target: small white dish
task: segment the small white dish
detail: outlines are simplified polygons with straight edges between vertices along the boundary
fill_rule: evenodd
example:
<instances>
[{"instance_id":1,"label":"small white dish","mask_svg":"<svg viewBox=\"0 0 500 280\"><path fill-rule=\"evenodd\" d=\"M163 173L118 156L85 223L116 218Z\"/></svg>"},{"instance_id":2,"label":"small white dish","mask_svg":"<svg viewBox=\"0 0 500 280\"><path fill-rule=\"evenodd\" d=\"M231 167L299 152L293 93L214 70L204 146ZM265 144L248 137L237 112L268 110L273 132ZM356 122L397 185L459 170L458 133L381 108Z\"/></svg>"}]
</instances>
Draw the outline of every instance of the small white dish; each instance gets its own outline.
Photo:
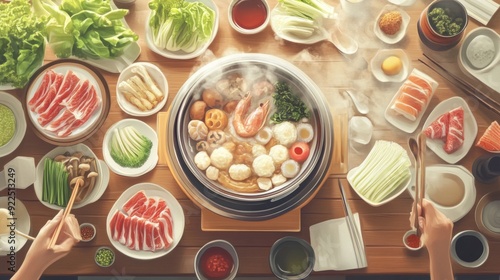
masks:
<instances>
[{"instance_id":1,"label":"small white dish","mask_svg":"<svg viewBox=\"0 0 500 280\"><path fill-rule=\"evenodd\" d=\"M459 56L458 54L459 65L462 71L473 76L500 94L500 78L500 35L492 29L485 27L478 27L467 34L460 47ZM479 69L473 66L473 65L469 60L467 56L467 50L471 42L477 37L482 35L488 37L493 41L495 51L495 55L493 59L486 67Z\"/></svg>"},{"instance_id":2,"label":"small white dish","mask_svg":"<svg viewBox=\"0 0 500 280\"><path fill-rule=\"evenodd\" d=\"M397 91L387 107L384 115L386 120L393 125L403 131L409 133L413 133L418 126L425 111L426 111L429 104L438 86L437 82L429 76L415 68L414 68L409 76L414 75L422 78L426 80L431 84L432 92L428 99L428 101L422 109L418 115L415 121L410 120L402 115L395 113L391 108L397 98L398 98L401 88Z\"/></svg>"},{"instance_id":3,"label":"small white dish","mask_svg":"<svg viewBox=\"0 0 500 280\"><path fill-rule=\"evenodd\" d=\"M444 178L443 176L447 177L451 175L457 178L463 183L464 191L463 199L458 203L452 206L445 206L436 202L436 198L431 197L428 190L425 193L425 198L430 201L433 205L453 222L460 220L462 218L471 210L475 203L476 199L476 190L473 175L465 168L463 166L457 165L437 164L437 165L426 166L426 189L433 187L442 188L444 191L444 186L433 183L435 181L439 181L439 177ZM408 186L408 191L413 199L415 195L415 189L414 176L412 176L412 182ZM432 178L433 176L437 178L434 181ZM436 189L436 193L440 192ZM431 187L430 184L434 184Z\"/></svg>"},{"instance_id":4,"label":"small white dish","mask_svg":"<svg viewBox=\"0 0 500 280\"><path fill-rule=\"evenodd\" d=\"M151 16L151 11L146 21L145 29L146 31L146 42L149 49L158 54L166 58L184 60L196 58L205 52L211 44L215 38L217 34L219 26L219 11L217 5L211 0L185 0L191 2L201 2L207 6L215 12L214 23L211 36L205 44L201 47L193 52L188 53L183 51L171 51L157 47L154 43L153 37L151 29L149 25L149 21Z\"/></svg>"},{"instance_id":5,"label":"small white dish","mask_svg":"<svg viewBox=\"0 0 500 280\"><path fill-rule=\"evenodd\" d=\"M374 32L377 37L383 42L389 44L394 44L399 42L403 39L406 34L407 28L409 24L410 20L410 16L405 11L398 7L393 5L388 4L383 7L381 11L377 17L377 19L374 24ZM392 11L396 11L400 13L402 17L402 23L399 31L392 35L385 34L379 27L379 21L382 15Z\"/></svg>"},{"instance_id":6,"label":"small white dish","mask_svg":"<svg viewBox=\"0 0 500 280\"><path fill-rule=\"evenodd\" d=\"M31 223L29 214L26 207L22 201L16 198L14 202L10 196L2 196L0 199L0 208L6 208L15 203L15 211L13 216L16 220L16 229L21 232L26 234L30 234ZM9 240L14 240L9 238L12 235L8 234L6 235L0 235L0 252L1 256L7 256L11 252L10 247L13 245L9 243ZM17 252L23 248L27 241L27 238L22 237L18 234L14 233L15 235L15 252Z\"/></svg>"},{"instance_id":7,"label":"small white dish","mask_svg":"<svg viewBox=\"0 0 500 280\"><path fill-rule=\"evenodd\" d=\"M151 63L143 62L138 62L130 65L122 71L118 79L116 89L116 94L117 102L120 108L126 113L133 116L143 117L144 116L149 116L156 113L162 109L165 105L167 101L168 97L168 82L165 76L160 69L155 65ZM143 65L151 78L155 83L158 88L164 95L163 99L154 107L150 110L146 111L142 111L128 101L124 96L118 86L121 82L126 81L130 78L138 75L132 72L132 68Z\"/></svg>"},{"instance_id":8,"label":"small white dish","mask_svg":"<svg viewBox=\"0 0 500 280\"><path fill-rule=\"evenodd\" d=\"M255 34L260 32L264 30L268 25L271 17L270 14L271 14L269 6L266 0L255 1L237 0L232 0L228 8L228 20L230 25L233 29L239 33L244 34ZM256 5L252 9L257 11L257 8L261 8L265 9L265 18L264 22L260 25L249 29L238 25L237 20L235 20L235 16L233 12L237 3L238 4L242 2L247 5Z\"/></svg>"},{"instance_id":9,"label":"small white dish","mask_svg":"<svg viewBox=\"0 0 500 280\"><path fill-rule=\"evenodd\" d=\"M103 158L109 167L115 174L130 177L136 177L141 176L152 170L156 165L158 161L158 138L156 133L147 123L134 119L123 119L109 128L104 137L103 144ZM141 134L151 140L153 145L151 149L150 154L146 162L142 166L137 168L123 167L116 163L111 156L109 148L112 137L112 133L115 128L121 128L129 126L132 125Z\"/></svg>"},{"instance_id":10,"label":"small white dish","mask_svg":"<svg viewBox=\"0 0 500 280\"><path fill-rule=\"evenodd\" d=\"M38 163L36 170L36 179L34 183L34 188L36 196L42 204L51 209L58 210L63 209L63 207L46 202L42 200L43 194L43 184L44 164L45 158L53 158L67 152L72 153L77 152L81 152L85 155L93 158L97 160L97 169L98 177L92 192L85 197L81 202L74 202L73 209L77 209L97 201L102 195L107 188L110 179L109 170L105 162L101 160L99 160L95 154L87 145L81 143L72 146L62 147L56 147L45 155Z\"/></svg>"},{"instance_id":11,"label":"small white dish","mask_svg":"<svg viewBox=\"0 0 500 280\"><path fill-rule=\"evenodd\" d=\"M14 115L16 121L14 134L7 144L0 146L0 157L8 155L15 151L22 142L26 132L27 125L22 105L20 101L9 93L1 92L0 90L0 104L4 105L10 109Z\"/></svg>"},{"instance_id":12,"label":"small white dish","mask_svg":"<svg viewBox=\"0 0 500 280\"><path fill-rule=\"evenodd\" d=\"M376 79L382 82L401 82L405 80L408 76L410 70L411 64L409 59L404 50L400 49L384 49L378 51L372 59L370 64L371 66L372 73ZM392 56L398 57L402 63L402 69L398 74L394 75L386 75L382 69L382 65L385 59Z\"/></svg>"},{"instance_id":13,"label":"small white dish","mask_svg":"<svg viewBox=\"0 0 500 280\"><path fill-rule=\"evenodd\" d=\"M80 232L82 236L81 242L88 242L92 241L95 237L97 232L96 233L96 228L93 224L89 223L81 223L80 226ZM92 233L92 234L90 237L84 238L82 232L84 228L90 228Z\"/></svg>"},{"instance_id":14,"label":"small white dish","mask_svg":"<svg viewBox=\"0 0 500 280\"><path fill-rule=\"evenodd\" d=\"M478 127L475 118L465 100L460 97L453 97L439 103L430 114L422 127L423 131L426 128L435 120L440 116L445 113L462 105L464 112L464 141L461 147L456 151L451 154L446 153L443 147L445 142L440 139L432 139L428 138L426 141L427 147L447 163L454 164L462 159L467 154L474 143L477 135Z\"/></svg>"},{"instance_id":15,"label":"small white dish","mask_svg":"<svg viewBox=\"0 0 500 280\"><path fill-rule=\"evenodd\" d=\"M17 89L11 84L4 84L0 85L0 91L12 90Z\"/></svg>"},{"instance_id":16,"label":"small white dish","mask_svg":"<svg viewBox=\"0 0 500 280\"><path fill-rule=\"evenodd\" d=\"M402 240L406 248L412 251L417 251L424 247L424 244L420 238L419 236L419 246L417 247L413 247L408 244L408 238L412 235L416 235L416 230L414 229L410 229L403 235L403 239Z\"/></svg>"},{"instance_id":17,"label":"small white dish","mask_svg":"<svg viewBox=\"0 0 500 280\"><path fill-rule=\"evenodd\" d=\"M107 217L106 224L106 229L107 235L112 245L119 251L125 255L134 259L147 260L161 257L169 253L177 246L181 239L184 231L185 223L185 218L182 206L179 203L173 195L163 187L152 183L140 183L130 187L124 191L111 208ZM173 241L166 249L154 251L133 250L113 239L111 234L110 223L115 211L122 209L123 205L134 195L141 190L149 197L157 197L162 198L170 209L173 221Z\"/></svg>"},{"instance_id":18,"label":"small white dish","mask_svg":"<svg viewBox=\"0 0 500 280\"><path fill-rule=\"evenodd\" d=\"M376 202L372 201L360 193L359 193L357 189L353 187L352 188L358 195L360 197L367 203L372 206L377 207L385 204L393 200L403 193L405 189L407 189L411 182L411 177L413 177L413 173L410 178L402 182L393 192L388 195L387 195L385 199L379 202ZM353 179L354 175L358 172L359 166L351 169L347 174L347 180L352 187L353 183Z\"/></svg>"}]
</instances>

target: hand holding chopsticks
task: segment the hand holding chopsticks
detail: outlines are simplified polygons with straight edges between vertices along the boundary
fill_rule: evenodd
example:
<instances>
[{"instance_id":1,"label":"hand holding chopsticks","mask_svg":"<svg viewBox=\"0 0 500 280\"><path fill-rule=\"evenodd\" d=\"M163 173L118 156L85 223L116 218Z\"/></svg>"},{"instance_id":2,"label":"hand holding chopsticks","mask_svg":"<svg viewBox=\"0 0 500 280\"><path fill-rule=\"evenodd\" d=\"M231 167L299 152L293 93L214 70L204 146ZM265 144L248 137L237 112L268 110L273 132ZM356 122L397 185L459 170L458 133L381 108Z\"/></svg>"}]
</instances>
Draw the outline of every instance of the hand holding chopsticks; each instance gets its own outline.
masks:
<instances>
[{"instance_id":1,"label":"hand holding chopsticks","mask_svg":"<svg viewBox=\"0 0 500 280\"><path fill-rule=\"evenodd\" d=\"M53 248L59 236L61 230L64 224L66 218L70 212L74 202L79 189L80 185L83 185L83 178L78 178L72 192L71 196L67 205L63 213L63 215L49 243L48 248L49 249Z\"/></svg>"}]
</instances>

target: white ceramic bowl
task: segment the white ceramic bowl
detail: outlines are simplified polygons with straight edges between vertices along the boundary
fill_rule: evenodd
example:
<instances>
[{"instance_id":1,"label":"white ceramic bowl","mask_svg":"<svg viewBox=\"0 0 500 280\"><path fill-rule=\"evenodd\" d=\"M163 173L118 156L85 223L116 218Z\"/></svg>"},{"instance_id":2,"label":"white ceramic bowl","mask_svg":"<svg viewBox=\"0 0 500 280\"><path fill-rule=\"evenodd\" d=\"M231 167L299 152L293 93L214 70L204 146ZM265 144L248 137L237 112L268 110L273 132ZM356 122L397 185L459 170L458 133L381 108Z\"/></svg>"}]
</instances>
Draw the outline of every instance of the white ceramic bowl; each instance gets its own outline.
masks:
<instances>
[{"instance_id":1,"label":"white ceramic bowl","mask_svg":"<svg viewBox=\"0 0 500 280\"><path fill-rule=\"evenodd\" d=\"M456 262L462 266L470 268L476 268L481 266L488 259L489 253L489 248L488 241L484 235L477 231L473 230L466 230L458 233L452 238L451 247L451 256ZM478 259L471 262L464 261L458 256L464 254L457 251L457 244L462 237L470 236L477 238L482 244L483 248L483 252L478 258ZM465 244L465 249L469 248ZM469 244L470 247L473 244ZM469 251L468 255L470 256Z\"/></svg>"},{"instance_id":2,"label":"white ceramic bowl","mask_svg":"<svg viewBox=\"0 0 500 280\"><path fill-rule=\"evenodd\" d=\"M405 11L398 7L393 5L388 4L383 8L377 17L377 19L374 24L374 32L377 37L382 41L388 44L394 44L399 42L403 39L406 34L406 31L410 21L410 17ZM396 11L400 13L402 17L402 24L399 31L392 35L385 34L380 28L378 23L382 15L392 11Z\"/></svg>"},{"instance_id":3,"label":"white ceramic bowl","mask_svg":"<svg viewBox=\"0 0 500 280\"><path fill-rule=\"evenodd\" d=\"M151 63L143 62L138 62L132 64L123 70L120 75L117 82L116 91L116 96L118 104L123 111L129 115L141 117L145 116L149 116L156 113L162 109L166 103L168 98L168 84L167 80L165 76L160 69L155 65ZM134 68L138 66L143 66L146 70L151 78L155 83L158 88L164 95L163 99L154 107L150 110L142 111L132 104L126 99L121 91L118 86L122 82L126 81L130 78L138 75L132 72L133 67Z\"/></svg>"},{"instance_id":4,"label":"white ceramic bowl","mask_svg":"<svg viewBox=\"0 0 500 280\"><path fill-rule=\"evenodd\" d=\"M158 161L158 138L156 132L148 125L140 120L132 119L123 119L109 128L104 137L103 144L103 158L111 170L116 174L129 177L136 177L141 176L152 170L156 165ZM145 136L152 141L153 146L152 146L150 154L146 162L140 167L134 168L121 166L111 157L110 150L110 145L114 129L128 127L126 126L132 125L141 134Z\"/></svg>"},{"instance_id":5,"label":"white ceramic bowl","mask_svg":"<svg viewBox=\"0 0 500 280\"><path fill-rule=\"evenodd\" d=\"M408 76L411 65L410 61L404 50L400 49L384 49L378 51L372 59L370 64L372 73L376 79L382 82L403 82ZM394 75L388 75L384 73L381 67L385 59L392 56L398 57L402 63L402 69L398 74Z\"/></svg>"},{"instance_id":6,"label":"white ceramic bowl","mask_svg":"<svg viewBox=\"0 0 500 280\"><path fill-rule=\"evenodd\" d=\"M15 131L13 137L9 141L9 142L2 146L0 146L0 157L6 156L16 150L21 143L25 135L27 125L22 106L21 102L16 98L10 94L4 92L0 92L0 104L4 105L10 109L14 115L16 124L15 125Z\"/></svg>"},{"instance_id":7,"label":"white ceramic bowl","mask_svg":"<svg viewBox=\"0 0 500 280\"><path fill-rule=\"evenodd\" d=\"M411 235L413 234L414 235L416 234L416 230L412 229L408 231L404 234L402 241L406 248L412 251L417 251L424 247L424 244L421 239L418 247L412 247L408 245L407 238Z\"/></svg>"},{"instance_id":8,"label":"white ceramic bowl","mask_svg":"<svg viewBox=\"0 0 500 280\"><path fill-rule=\"evenodd\" d=\"M228 277L224 278L224 280L230 280L235 278L237 274L239 267L239 259L236 250L232 244L225 240L214 240L207 243L199 249L195 257L194 264L194 268L196 276L200 280L210 280L204 276L200 270L201 262L201 258L204 252L210 248L215 247L219 247L223 249L229 253L233 260L233 267Z\"/></svg>"},{"instance_id":9,"label":"white ceramic bowl","mask_svg":"<svg viewBox=\"0 0 500 280\"><path fill-rule=\"evenodd\" d=\"M76 209L92 203L99 199L107 188L109 181L109 171L108 167L104 161L98 159L94 152L89 147L84 144L78 144L73 146L63 147L57 147L46 154L38 163L36 170L36 179L34 183L34 189L37 197L41 203L49 208L57 210L63 209L64 207L49 203L42 200L43 192L43 182L44 164L45 158L53 158L66 152L73 153L78 151L84 153L82 154L93 158L97 160L97 172L99 175L95 184L94 188L91 193L86 196L81 202L74 202L73 209Z\"/></svg>"},{"instance_id":10,"label":"white ceramic bowl","mask_svg":"<svg viewBox=\"0 0 500 280\"><path fill-rule=\"evenodd\" d=\"M97 232L96 233L96 228L93 224L89 223L84 223L80 224L80 232L83 228L88 227L93 229L93 235L88 239L83 239L83 235L81 241L84 242L88 242L92 241L95 237Z\"/></svg>"},{"instance_id":11,"label":"white ceramic bowl","mask_svg":"<svg viewBox=\"0 0 500 280\"><path fill-rule=\"evenodd\" d=\"M265 29L268 25L271 17L271 12L268 4L267 1L263 0L253 1L245 1L248 3L253 3L251 4L257 3L263 5L265 9L266 13L266 17L264 21L260 26L250 29L245 28L241 26L236 23L233 14L233 10L235 5L240 2L244 2L241 0L232 0L228 8L228 20L231 27L236 31L242 34L255 34L260 32Z\"/></svg>"},{"instance_id":12,"label":"white ceramic bowl","mask_svg":"<svg viewBox=\"0 0 500 280\"><path fill-rule=\"evenodd\" d=\"M217 5L211 0L186 0L189 2L193 2L197 1L202 3L206 5L210 8L215 12L215 17L214 24L211 36L205 44L198 49L193 52L188 53L183 51L170 51L157 47L154 43L153 37L151 29L149 25L149 21L151 13L146 20L145 28L146 32L146 42L149 49L158 54L171 59L176 59L183 60L195 58L199 56L205 52L213 41L218 31L219 23L219 11Z\"/></svg>"}]
</instances>

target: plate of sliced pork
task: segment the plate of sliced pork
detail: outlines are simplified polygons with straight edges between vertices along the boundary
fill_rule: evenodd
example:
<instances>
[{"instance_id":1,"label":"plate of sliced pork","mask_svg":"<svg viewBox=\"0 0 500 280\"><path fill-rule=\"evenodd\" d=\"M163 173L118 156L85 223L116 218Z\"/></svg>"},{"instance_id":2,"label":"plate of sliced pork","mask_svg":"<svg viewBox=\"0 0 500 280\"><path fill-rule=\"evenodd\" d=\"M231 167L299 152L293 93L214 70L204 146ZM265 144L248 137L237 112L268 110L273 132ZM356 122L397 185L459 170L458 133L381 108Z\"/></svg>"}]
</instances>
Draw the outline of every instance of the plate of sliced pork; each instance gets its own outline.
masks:
<instances>
[{"instance_id":1,"label":"plate of sliced pork","mask_svg":"<svg viewBox=\"0 0 500 280\"><path fill-rule=\"evenodd\" d=\"M45 65L37 71L27 85L24 105L27 116L33 126L35 133L43 140L55 145L66 146L84 141L100 128L108 114L110 105L110 95L108 86L104 78L93 66L77 60L69 59L55 61Z\"/></svg>"},{"instance_id":2,"label":"plate of sliced pork","mask_svg":"<svg viewBox=\"0 0 500 280\"><path fill-rule=\"evenodd\" d=\"M422 131L426 134L427 138L426 142L428 147L442 159L450 164L454 164L459 161L467 154L474 142L477 134L478 129L476 121L469 107L464 99L460 97L453 97L439 103L430 114L423 126Z\"/></svg>"},{"instance_id":3,"label":"plate of sliced pork","mask_svg":"<svg viewBox=\"0 0 500 280\"><path fill-rule=\"evenodd\" d=\"M184 229L185 221L184 213L182 207L172 194L162 187L158 185L150 183L139 183L129 188L120 196L111 209L107 217L106 226L107 234L110 241L117 250L130 257L137 259L153 259L166 255L176 247L182 237Z\"/></svg>"}]
</instances>

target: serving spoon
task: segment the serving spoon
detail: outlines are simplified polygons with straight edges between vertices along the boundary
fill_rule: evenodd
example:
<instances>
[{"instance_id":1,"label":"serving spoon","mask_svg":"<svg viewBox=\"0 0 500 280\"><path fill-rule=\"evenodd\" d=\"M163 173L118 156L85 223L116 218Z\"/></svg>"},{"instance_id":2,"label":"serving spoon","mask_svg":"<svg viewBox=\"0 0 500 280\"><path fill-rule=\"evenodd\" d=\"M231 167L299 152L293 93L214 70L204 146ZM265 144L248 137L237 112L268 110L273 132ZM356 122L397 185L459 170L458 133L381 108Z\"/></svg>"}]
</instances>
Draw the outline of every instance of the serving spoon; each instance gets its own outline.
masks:
<instances>
[{"instance_id":1,"label":"serving spoon","mask_svg":"<svg viewBox=\"0 0 500 280\"><path fill-rule=\"evenodd\" d=\"M364 115L368 113L369 111L369 109L367 105L361 102L357 99L356 95L354 95L352 91L348 90L345 90L345 91L349 96L353 102L356 108L359 113Z\"/></svg>"}]
</instances>

